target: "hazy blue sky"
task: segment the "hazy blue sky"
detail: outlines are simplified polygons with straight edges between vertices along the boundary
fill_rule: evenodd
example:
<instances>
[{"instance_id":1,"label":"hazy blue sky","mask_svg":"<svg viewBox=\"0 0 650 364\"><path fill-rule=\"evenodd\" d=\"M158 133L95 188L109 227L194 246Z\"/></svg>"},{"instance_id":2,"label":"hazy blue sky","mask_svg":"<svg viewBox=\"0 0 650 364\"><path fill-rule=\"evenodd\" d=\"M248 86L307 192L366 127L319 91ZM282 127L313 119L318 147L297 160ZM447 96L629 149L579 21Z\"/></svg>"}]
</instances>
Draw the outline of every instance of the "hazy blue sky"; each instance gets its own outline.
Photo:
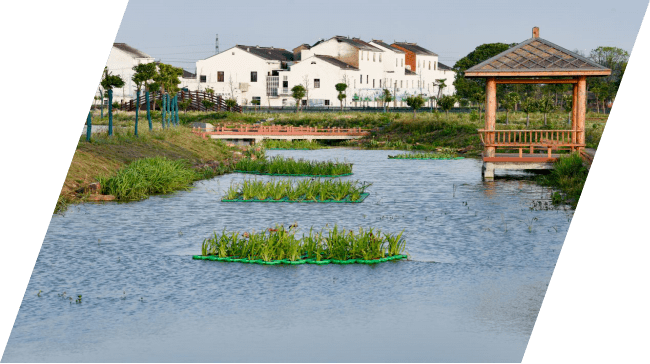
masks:
<instances>
[{"instance_id":1,"label":"hazy blue sky","mask_svg":"<svg viewBox=\"0 0 650 364\"><path fill-rule=\"evenodd\" d=\"M599 46L616 46L631 52L635 39L648 4L646 0L593 1L585 0L563 0L527 1L505 0L479 1L461 0L429 1L411 0L406 2L379 0L350 1L332 0L318 2L289 0L206 1L130 0L115 41L123 42L135 47L164 62L193 71L196 60L206 58L214 54L215 34L219 34L221 52L237 44L271 46L290 50L303 43L313 44L320 38L327 39L335 35L358 37L365 40L381 39L387 42L400 41L414 42L438 54L441 62L451 66L480 44L498 42L517 43L530 38L532 26L540 26L540 37L571 50L578 49L586 53Z\"/></svg>"}]
</instances>

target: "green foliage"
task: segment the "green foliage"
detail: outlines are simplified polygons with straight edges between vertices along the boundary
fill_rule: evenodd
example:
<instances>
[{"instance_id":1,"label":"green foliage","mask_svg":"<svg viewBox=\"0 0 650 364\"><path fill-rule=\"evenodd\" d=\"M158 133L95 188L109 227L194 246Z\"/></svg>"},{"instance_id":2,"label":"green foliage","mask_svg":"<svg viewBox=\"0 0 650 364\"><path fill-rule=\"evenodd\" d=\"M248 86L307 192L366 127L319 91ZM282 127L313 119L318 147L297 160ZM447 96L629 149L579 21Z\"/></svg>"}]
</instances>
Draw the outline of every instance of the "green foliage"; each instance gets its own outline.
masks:
<instances>
[{"instance_id":1,"label":"green foliage","mask_svg":"<svg viewBox=\"0 0 650 364\"><path fill-rule=\"evenodd\" d=\"M426 102L426 100L420 95L416 95L418 96L409 96L406 98L406 102L408 106L412 108L414 112L414 118L415 116L415 112L423 106Z\"/></svg>"},{"instance_id":2,"label":"green foliage","mask_svg":"<svg viewBox=\"0 0 650 364\"><path fill-rule=\"evenodd\" d=\"M139 64L133 67L133 69L135 72L132 77L132 81L136 84L138 90L144 89L148 91L148 85L149 81L153 79L157 72L155 63L148 63L144 64Z\"/></svg>"},{"instance_id":3,"label":"green foliage","mask_svg":"<svg viewBox=\"0 0 650 364\"><path fill-rule=\"evenodd\" d=\"M300 106L300 101L305 97L306 93L306 89L301 85L296 85L291 89L292 93L292 96L296 101L297 110Z\"/></svg>"},{"instance_id":4,"label":"green foliage","mask_svg":"<svg viewBox=\"0 0 650 364\"><path fill-rule=\"evenodd\" d=\"M588 170L584 165L579 153L574 153L568 156L559 158L554 164L554 167L550 174L540 177L539 181L541 184L560 189L560 194L553 196L553 203L570 203L574 209L576 207L588 175Z\"/></svg>"},{"instance_id":5,"label":"green foliage","mask_svg":"<svg viewBox=\"0 0 650 364\"><path fill-rule=\"evenodd\" d=\"M304 179L297 181L290 181L274 180L265 182L256 180L245 180L241 183L233 183L226 192L224 199L229 200L238 199L250 201L255 200L265 200L269 199L276 200L287 198L291 201L299 202L308 201L323 201L327 200L352 202L357 201L361 198L366 189L373 184L362 182L348 180L344 181L327 179L323 180L319 179Z\"/></svg>"},{"instance_id":6,"label":"green foliage","mask_svg":"<svg viewBox=\"0 0 650 364\"><path fill-rule=\"evenodd\" d=\"M446 96L442 96L438 101L438 105L447 113L447 116L450 109L451 110L454 106L457 101L457 97L456 96L448 95L444 95Z\"/></svg>"},{"instance_id":7,"label":"green foliage","mask_svg":"<svg viewBox=\"0 0 650 364\"><path fill-rule=\"evenodd\" d=\"M211 101L206 99L202 99L201 102L204 107L207 110L209 110L213 108L215 104L215 103ZM226 104L228 105L228 100L226 100Z\"/></svg>"},{"instance_id":8,"label":"green foliage","mask_svg":"<svg viewBox=\"0 0 650 364\"><path fill-rule=\"evenodd\" d=\"M191 183L199 177L186 161L182 160L172 160L162 157L155 157L136 160L124 168L119 170L113 177L100 177L98 179L102 187L102 193L113 195L119 200L138 200L147 198L149 195L169 193L176 190L187 189L191 187Z\"/></svg>"},{"instance_id":9,"label":"green foliage","mask_svg":"<svg viewBox=\"0 0 650 364\"><path fill-rule=\"evenodd\" d=\"M269 261L282 260L293 262L311 259L318 261L324 261L332 259L343 260L357 259L364 260L379 259L389 256L395 256L404 253L406 244L402 236L403 232L397 234L383 233L379 230L359 228L357 234L352 230L341 229L336 224L326 232L322 230L317 232L310 228L308 235L303 234L302 238L296 238L297 226L293 225L287 229L281 224L259 232L252 231L241 234L237 232L227 233L224 229L220 235L215 231L211 237L203 241L201 251L202 256L217 256L221 258L228 258Z\"/></svg>"},{"instance_id":10,"label":"green foliage","mask_svg":"<svg viewBox=\"0 0 650 364\"><path fill-rule=\"evenodd\" d=\"M290 141L284 140L268 139L263 141L263 146L268 149L276 149L299 150L304 150L327 149L330 148L316 141L300 140L296 140Z\"/></svg>"},{"instance_id":11,"label":"green foliage","mask_svg":"<svg viewBox=\"0 0 650 364\"><path fill-rule=\"evenodd\" d=\"M454 84L458 96L462 98L472 98L476 93L485 88L485 83L484 79L469 79L465 78L465 71L470 68L506 50L515 45L516 44L493 43L488 44L483 44L477 47L466 56L456 62L453 68L456 73Z\"/></svg>"},{"instance_id":12,"label":"green foliage","mask_svg":"<svg viewBox=\"0 0 650 364\"><path fill-rule=\"evenodd\" d=\"M162 63L157 64L158 68L158 73L153 76L155 83L159 85L163 92L166 92L172 94L176 94L180 90L178 86L180 83L180 78L183 73L183 69Z\"/></svg>"},{"instance_id":13,"label":"green foliage","mask_svg":"<svg viewBox=\"0 0 650 364\"><path fill-rule=\"evenodd\" d=\"M446 148L439 151L431 152L424 152L406 153L400 154L393 156L389 156L390 159L454 159L458 158L457 154L450 148Z\"/></svg>"},{"instance_id":14,"label":"green foliage","mask_svg":"<svg viewBox=\"0 0 650 364\"><path fill-rule=\"evenodd\" d=\"M302 159L285 158L281 156L276 156L268 159L243 159L237 162L235 166L235 170L253 173L275 175L295 175L318 176L335 176L348 175L352 173L352 163L341 163L337 161L310 161Z\"/></svg>"},{"instance_id":15,"label":"green foliage","mask_svg":"<svg viewBox=\"0 0 650 364\"><path fill-rule=\"evenodd\" d=\"M120 88L124 86L125 84L124 80L118 75L111 75L107 68L108 67L105 67L103 77L101 81L101 85L104 90L110 90L116 88Z\"/></svg>"},{"instance_id":16,"label":"green foliage","mask_svg":"<svg viewBox=\"0 0 650 364\"><path fill-rule=\"evenodd\" d=\"M234 99L230 98L225 100L225 103L228 108L229 112L230 111L237 106L237 101Z\"/></svg>"},{"instance_id":17,"label":"green foliage","mask_svg":"<svg viewBox=\"0 0 650 364\"><path fill-rule=\"evenodd\" d=\"M179 109L183 110L185 114L187 111L187 110L191 104L191 100L190 99L186 99L182 101L181 101L178 103Z\"/></svg>"}]
</instances>

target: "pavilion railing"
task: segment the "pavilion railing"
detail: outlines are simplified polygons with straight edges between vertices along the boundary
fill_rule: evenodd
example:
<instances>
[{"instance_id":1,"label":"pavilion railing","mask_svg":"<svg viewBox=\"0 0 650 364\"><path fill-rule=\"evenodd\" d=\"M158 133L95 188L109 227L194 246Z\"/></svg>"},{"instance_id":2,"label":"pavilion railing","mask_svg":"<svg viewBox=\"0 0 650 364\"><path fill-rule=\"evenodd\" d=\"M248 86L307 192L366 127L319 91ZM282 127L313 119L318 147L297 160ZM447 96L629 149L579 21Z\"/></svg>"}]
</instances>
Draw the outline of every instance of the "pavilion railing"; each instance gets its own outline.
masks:
<instances>
[{"instance_id":1,"label":"pavilion railing","mask_svg":"<svg viewBox=\"0 0 650 364\"><path fill-rule=\"evenodd\" d=\"M582 148L586 145L577 142L580 131L568 130L490 130L478 129L482 144L486 147L492 147L502 149L519 149L520 156L523 148L529 148L531 155L534 151L535 147L546 148L550 154L551 150L568 149L573 150Z\"/></svg>"}]
</instances>

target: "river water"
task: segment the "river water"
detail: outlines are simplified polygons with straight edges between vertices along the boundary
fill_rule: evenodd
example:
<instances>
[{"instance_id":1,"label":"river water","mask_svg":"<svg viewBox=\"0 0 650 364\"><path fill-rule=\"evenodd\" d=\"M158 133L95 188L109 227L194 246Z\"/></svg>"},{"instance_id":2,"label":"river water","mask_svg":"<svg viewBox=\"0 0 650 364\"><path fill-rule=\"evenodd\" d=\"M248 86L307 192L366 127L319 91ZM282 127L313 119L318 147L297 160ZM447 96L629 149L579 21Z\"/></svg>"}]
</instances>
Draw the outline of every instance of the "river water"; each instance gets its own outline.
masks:
<instances>
[{"instance_id":1,"label":"river water","mask_svg":"<svg viewBox=\"0 0 650 364\"><path fill-rule=\"evenodd\" d=\"M272 151L267 153L321 160L336 159L354 163L354 175L346 178L372 182L369 196L362 204L221 203L219 198L231 182L251 177L234 173L198 183L192 190L132 203L85 204L71 207L64 215L52 218L4 354L2 362L121 362L181 362L519 362L522 358L573 214L563 209L539 209L537 200L548 200L550 191L522 178L499 178L494 182L482 182L479 159L444 161L410 160L387 160L387 155L399 152L334 149L312 151ZM332 265L268 266L191 260L191 255L200 253L201 242L215 230L260 230L280 222L286 225L296 222L303 231L337 223L345 228L374 227L394 233L403 230L411 260L374 265Z\"/></svg>"}]
</instances>

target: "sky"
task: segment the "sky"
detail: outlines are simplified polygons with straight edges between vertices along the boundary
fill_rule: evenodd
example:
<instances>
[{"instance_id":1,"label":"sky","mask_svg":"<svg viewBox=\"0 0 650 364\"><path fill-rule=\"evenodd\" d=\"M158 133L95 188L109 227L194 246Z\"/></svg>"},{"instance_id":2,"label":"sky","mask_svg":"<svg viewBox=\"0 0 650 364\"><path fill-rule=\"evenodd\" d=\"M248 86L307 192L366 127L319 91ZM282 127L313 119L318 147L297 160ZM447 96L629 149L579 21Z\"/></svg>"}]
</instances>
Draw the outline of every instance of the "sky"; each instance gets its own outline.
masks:
<instances>
[{"instance_id":1,"label":"sky","mask_svg":"<svg viewBox=\"0 0 650 364\"><path fill-rule=\"evenodd\" d=\"M591 50L599 46L615 46L631 52L648 3L644 0L603 1L599 0L563 0L527 1L503 0L481 1L434 1L412 0L407 2L379 0L368 1L332 0L321 2L289 0L206 1L130 0L127 7L115 41L126 43L164 62L194 72L196 60L207 58L215 54L215 36L219 35L221 52L238 44L256 46L271 46L290 50L303 43L313 44L321 38L328 39L336 35L358 37L364 40L380 39L386 42L401 41L414 42L438 54L440 62L450 66L482 43L518 43L530 38L533 26L540 26L540 37L570 50L579 50L588 55Z\"/></svg>"}]
</instances>

